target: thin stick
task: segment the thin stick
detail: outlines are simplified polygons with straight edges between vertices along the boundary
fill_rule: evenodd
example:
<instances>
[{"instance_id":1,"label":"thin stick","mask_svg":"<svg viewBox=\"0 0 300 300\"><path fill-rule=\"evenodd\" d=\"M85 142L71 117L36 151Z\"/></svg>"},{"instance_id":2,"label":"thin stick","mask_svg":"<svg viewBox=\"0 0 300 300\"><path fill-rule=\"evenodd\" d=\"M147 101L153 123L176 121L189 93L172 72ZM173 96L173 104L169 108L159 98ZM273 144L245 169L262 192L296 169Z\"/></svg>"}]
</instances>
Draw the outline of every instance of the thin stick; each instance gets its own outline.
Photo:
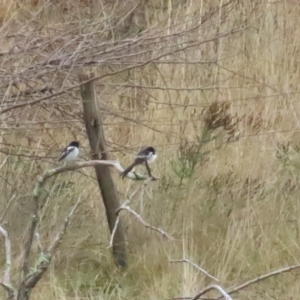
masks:
<instances>
[{"instance_id":1,"label":"thin stick","mask_svg":"<svg viewBox=\"0 0 300 300\"><path fill-rule=\"evenodd\" d=\"M164 237L166 237L173 240L174 238L161 229L153 226L149 224L138 214L128 206L127 205L123 205L116 211L117 215L121 210L125 210L129 212L135 216L145 227L158 232Z\"/></svg>"},{"instance_id":2,"label":"thin stick","mask_svg":"<svg viewBox=\"0 0 300 300\"><path fill-rule=\"evenodd\" d=\"M248 281L234 288L227 292L228 295L230 295L239 291L253 284L257 283L270 277L274 276L300 268L300 264L292 266L291 266L277 270L255 278ZM181 297L171 298L174 299L188 299L195 300L202 296L204 291L203 289L200 293L193 297ZM221 299L222 297L217 298L217 299Z\"/></svg>"},{"instance_id":3,"label":"thin stick","mask_svg":"<svg viewBox=\"0 0 300 300\"><path fill-rule=\"evenodd\" d=\"M77 201L71 210L69 214L65 220L62 230L57 234L52 244L47 250L52 256L62 242L62 238L65 233L67 228L69 225L71 219L81 200L81 196L79 196Z\"/></svg>"},{"instance_id":4,"label":"thin stick","mask_svg":"<svg viewBox=\"0 0 300 300\"><path fill-rule=\"evenodd\" d=\"M190 264L200 271L202 272L209 277L219 282L219 280L215 277L211 275L206 271L202 268L196 264L187 259L183 259L179 260L169 260L170 263L175 262L173 263L184 262Z\"/></svg>"},{"instance_id":5,"label":"thin stick","mask_svg":"<svg viewBox=\"0 0 300 300\"><path fill-rule=\"evenodd\" d=\"M6 231L0 224L0 231L3 236L4 236L5 240L5 249L6 265L4 275L3 282L0 283L8 293L8 299L13 299L14 297L14 290L12 286L10 281L11 265L11 243L9 237L7 229Z\"/></svg>"},{"instance_id":6,"label":"thin stick","mask_svg":"<svg viewBox=\"0 0 300 300\"><path fill-rule=\"evenodd\" d=\"M80 196L75 204L66 218L63 226L59 233L57 234L52 243L48 248L40 257L38 265L35 268L30 274L28 274L22 283L25 289L32 289L36 285L48 268L52 258L56 251L59 247L62 242L62 239L69 225L70 221L71 218L79 204L81 200L81 196Z\"/></svg>"},{"instance_id":7,"label":"thin stick","mask_svg":"<svg viewBox=\"0 0 300 300\"><path fill-rule=\"evenodd\" d=\"M11 261L11 246L8 234L8 233L0 224L0 231L4 237L5 238L5 242L6 266L4 277L4 283L9 284L10 282Z\"/></svg>"},{"instance_id":8,"label":"thin stick","mask_svg":"<svg viewBox=\"0 0 300 300\"><path fill-rule=\"evenodd\" d=\"M255 283L257 283L272 276L274 276L287 272L300 268L300 264L292 266L291 266L274 271L258 277L248 281L232 289L228 292L228 294L232 294L237 292L246 287Z\"/></svg>"},{"instance_id":9,"label":"thin stick","mask_svg":"<svg viewBox=\"0 0 300 300\"><path fill-rule=\"evenodd\" d=\"M200 298L201 296L214 289L220 292L225 299L228 300L233 300L229 295L221 286L217 285L211 285L205 288L190 300L196 300Z\"/></svg>"},{"instance_id":10,"label":"thin stick","mask_svg":"<svg viewBox=\"0 0 300 300\"><path fill-rule=\"evenodd\" d=\"M37 231L35 234L37 242L37 246L38 246L40 252L43 252L43 248L41 242L40 235Z\"/></svg>"},{"instance_id":11,"label":"thin stick","mask_svg":"<svg viewBox=\"0 0 300 300\"><path fill-rule=\"evenodd\" d=\"M112 230L109 246L106 248L108 249L112 247L113 246L113 242L114 238L119 222L120 218L119 213L120 212L119 209L116 213L117 217L114 227L113 232ZM127 200L126 200L124 204L122 206L126 205L131 202L130 201L129 199Z\"/></svg>"},{"instance_id":12,"label":"thin stick","mask_svg":"<svg viewBox=\"0 0 300 300\"><path fill-rule=\"evenodd\" d=\"M174 55L175 53L182 52L191 48L198 47L203 44L206 44L214 41L245 30L244 28L242 29L232 30L229 32L217 35L209 39L204 40L192 43L180 48L175 50L167 51L152 58L146 61L141 62L136 64L110 73L106 73L102 75L92 78L78 84L76 84L65 89L47 96L34 100L12 106L4 109L0 111L0 115L1 114L5 113L11 110L30 105L34 105L46 100L59 96L77 88L84 84L98 80L99 81L107 77L114 76L121 73L146 66L153 62L161 59L170 55Z\"/></svg>"},{"instance_id":13,"label":"thin stick","mask_svg":"<svg viewBox=\"0 0 300 300\"><path fill-rule=\"evenodd\" d=\"M113 242L114 238L119 222L120 218L118 213L118 215L114 226L114 228L111 235L109 246L106 248L108 249L112 247L113 246Z\"/></svg>"}]
</instances>

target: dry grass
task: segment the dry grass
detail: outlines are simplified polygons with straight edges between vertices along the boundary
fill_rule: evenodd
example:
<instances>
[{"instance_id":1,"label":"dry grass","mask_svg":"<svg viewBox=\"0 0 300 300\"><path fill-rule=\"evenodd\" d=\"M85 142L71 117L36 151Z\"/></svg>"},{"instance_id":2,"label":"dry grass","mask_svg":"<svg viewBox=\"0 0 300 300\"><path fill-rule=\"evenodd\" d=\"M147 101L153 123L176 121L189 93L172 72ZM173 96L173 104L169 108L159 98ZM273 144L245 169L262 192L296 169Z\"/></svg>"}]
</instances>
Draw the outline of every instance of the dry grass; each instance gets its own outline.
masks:
<instances>
[{"instance_id":1,"label":"dry grass","mask_svg":"<svg viewBox=\"0 0 300 300\"><path fill-rule=\"evenodd\" d=\"M109 237L104 210L92 170L63 174L48 183L45 193L45 205L39 230L44 246L50 242L78 195L82 195L82 203L75 216L68 233L47 275L34 290L32 299L162 299L179 296L192 296L213 281L187 264L172 264L167 260L186 258L194 261L220 280L220 284L227 289L269 271L299 263L299 131L300 106L298 102L300 67L297 57L300 47L298 19L300 11L299 3L288 0L271 4L252 1L235 1L219 10L219 1L122 1L114 6L115 1L20 1L16 4L3 0L0 4L0 24L1 64L0 75L1 111L17 105L24 105L1 114L1 157L0 166L1 212L12 196L16 196L6 218L13 244L14 268L20 268L22 244L31 212L31 194L37 175L53 165L60 149L75 137L83 143L82 159L88 159L89 150L84 128L77 76L82 69L95 72L99 76L114 73L97 81L97 92L112 158L120 159L125 166L140 146L151 145L158 149L159 159L153 170L160 180L142 188L131 200L131 206L153 225L162 228L175 237L175 241L163 241L159 235L144 228L133 218L123 213L128 241L129 269L122 273L114 267L108 248ZM294 272L272 278L248 288L232 299L296 299L299 293L298 274ZM141 184L121 180L116 176L115 181L122 202ZM54 95L73 86L72 90L29 106L24 104L52 94L44 87L52 87ZM166 55L140 68L139 64L161 55ZM208 42L218 33L230 33L225 37ZM199 42L197 46L176 52L180 48ZM117 73L130 65L134 68ZM18 279L18 271L14 271L13 277Z\"/></svg>"}]
</instances>

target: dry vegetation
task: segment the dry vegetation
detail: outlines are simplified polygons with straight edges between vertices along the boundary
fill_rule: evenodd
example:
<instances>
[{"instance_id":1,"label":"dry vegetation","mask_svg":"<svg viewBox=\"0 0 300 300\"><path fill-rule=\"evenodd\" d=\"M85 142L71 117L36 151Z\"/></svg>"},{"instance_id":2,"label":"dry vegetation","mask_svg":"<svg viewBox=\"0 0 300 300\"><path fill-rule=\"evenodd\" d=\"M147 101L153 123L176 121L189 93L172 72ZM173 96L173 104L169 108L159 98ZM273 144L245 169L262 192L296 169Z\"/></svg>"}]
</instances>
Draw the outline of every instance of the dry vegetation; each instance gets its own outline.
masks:
<instances>
[{"instance_id":1,"label":"dry vegetation","mask_svg":"<svg viewBox=\"0 0 300 300\"><path fill-rule=\"evenodd\" d=\"M13 281L18 279L23 246L32 208L32 190L38 175L56 164L56 158L64 144L76 138L83 144L81 159L88 160L89 150L83 122L78 79L78 72L94 72L97 78L95 82L111 157L126 165L141 146L153 145L160 155L153 172L161 179L146 185L114 177L121 203L130 198L132 208L153 226L161 228L173 236L175 240L164 240L159 234L144 227L130 215L122 212L128 241L129 269L123 273L114 266L108 246L110 239L104 210L93 171L86 169L60 175L47 182L41 223L38 229L44 247L50 243L78 196L82 199L68 232L46 276L33 291L32 299L163 299L182 296L191 297L206 286L216 282L189 264L168 262L173 259L189 259L220 280L219 284L227 290L257 276L288 266L299 264L299 235L300 189L298 172L300 164L299 123L300 113L298 104L300 68L298 56L300 51L299 24L300 6L298 1L287 0L268 2L247 0L233 1L146 0L142 1L83 0L49 1L36 0L0 1L0 114L1 142L0 167L1 213L13 198L5 218L13 246ZM233 299L297 299L300 292L297 270L269 278L233 295ZM4 272L4 247L0 246L1 271Z\"/></svg>"}]
</instances>

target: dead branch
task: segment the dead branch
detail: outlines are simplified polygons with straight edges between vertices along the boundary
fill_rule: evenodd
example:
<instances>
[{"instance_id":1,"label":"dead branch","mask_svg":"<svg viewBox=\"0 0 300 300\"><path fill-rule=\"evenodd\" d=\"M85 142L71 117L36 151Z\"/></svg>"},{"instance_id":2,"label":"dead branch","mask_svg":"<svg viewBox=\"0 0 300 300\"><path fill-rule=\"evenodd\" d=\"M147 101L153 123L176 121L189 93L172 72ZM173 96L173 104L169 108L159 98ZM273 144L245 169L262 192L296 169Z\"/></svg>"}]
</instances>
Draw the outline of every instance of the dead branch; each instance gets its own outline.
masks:
<instances>
[{"instance_id":1,"label":"dead branch","mask_svg":"<svg viewBox=\"0 0 300 300\"><path fill-rule=\"evenodd\" d=\"M292 266L291 266L274 271L250 280L234 288L227 292L227 295L230 295L239 291L251 285L259 282L266 279L283 273L292 271L300 268L300 264ZM171 299L185 299L196 300L200 298L203 299L208 299L202 297L201 296L208 292L207 287L197 294L196 296L192 297L176 297ZM216 299L220 299L225 295L221 294L224 295L221 297L216 298ZM232 298L227 298L230 299Z\"/></svg>"},{"instance_id":2,"label":"dead branch","mask_svg":"<svg viewBox=\"0 0 300 300\"><path fill-rule=\"evenodd\" d=\"M39 177L36 185L33 192L34 206L34 213L33 213L31 226L29 230L29 235L25 247L25 251L23 261L23 265L22 269L24 278L28 278L30 276L29 271L29 258L36 230L39 220L39 216L40 206L39 199L42 188L47 179L55 175L69 171L80 169L80 168L93 166L101 164L113 166L120 172L123 172L123 169L118 161L98 160L81 162L71 164L53 169L47 170L44 174ZM149 180L149 178L144 177L134 173L130 173L128 177L136 180ZM58 241L53 245L54 249L49 252L48 255L42 257L42 261L51 259L51 253L59 246ZM26 290L27 285L25 279L22 284L20 289ZM33 283L38 281L36 276L30 278L29 282ZM40 268L38 272L39 276L42 276L44 268Z\"/></svg>"},{"instance_id":3,"label":"dead branch","mask_svg":"<svg viewBox=\"0 0 300 300\"><path fill-rule=\"evenodd\" d=\"M130 196L121 207L128 206L129 206L130 203L132 198L142 189L143 189L143 186L148 183L152 179L149 177L144 183L144 185L139 186L137 189L132 192ZM119 212L116 212L117 216L116 222L114 226L113 231L112 230L109 246L106 248L108 249L112 247L113 243L114 236L118 226L120 218Z\"/></svg>"},{"instance_id":4,"label":"dead branch","mask_svg":"<svg viewBox=\"0 0 300 300\"><path fill-rule=\"evenodd\" d=\"M194 41L189 43L185 46L179 47L177 43L174 44L177 48L170 51L160 51L163 49L155 49L155 52L162 53L152 58L145 61L135 62L134 64L116 71L97 76L94 77L69 87L65 88L65 89L47 96L15 105L1 110L0 114L2 114L15 109L30 105L30 106L35 105L43 101L59 96L68 92L72 90L76 89L82 85L98 80L101 80L105 78L117 75L121 73L129 71L134 69L141 68L145 66L161 59L162 58L170 56L180 52L184 52L186 50L197 47L203 44L209 43L226 37L243 31L246 29L244 28L242 29L232 30L229 32L218 34L210 38L194 42ZM134 53L134 57L138 54L140 55L141 53ZM166 49L170 48L168 46ZM113 49L116 51L116 48ZM124 55L121 56L124 58ZM133 43L135 42L133 39ZM104 52L107 53L107 51Z\"/></svg>"},{"instance_id":5,"label":"dead branch","mask_svg":"<svg viewBox=\"0 0 300 300\"><path fill-rule=\"evenodd\" d=\"M113 231L112 231L110 240L109 245L107 248L108 249L113 247L113 243L116 231L117 230L120 219L120 217L118 213L116 221L114 225Z\"/></svg>"},{"instance_id":6,"label":"dead branch","mask_svg":"<svg viewBox=\"0 0 300 300\"><path fill-rule=\"evenodd\" d=\"M5 242L5 250L6 264L3 281L1 282L0 283L1 286L7 291L8 295L8 296L7 300L14 299L15 292L10 280L11 264L11 243L9 238L8 231L3 228L4 227L0 225L0 231L3 236L4 236Z\"/></svg>"},{"instance_id":7,"label":"dead branch","mask_svg":"<svg viewBox=\"0 0 300 300\"><path fill-rule=\"evenodd\" d=\"M184 262L190 264L197 269L202 272L209 277L217 281L220 281L217 278L211 275L206 271L202 268L196 264L187 259L182 259L180 260L170 260L168 261L172 263Z\"/></svg>"},{"instance_id":8,"label":"dead branch","mask_svg":"<svg viewBox=\"0 0 300 300\"><path fill-rule=\"evenodd\" d=\"M153 226L148 223L137 213L133 210L125 203L125 204L120 207L116 212L117 216L122 210L125 210L129 212L135 216L145 227L160 233L164 238L168 238L169 239L174 240L174 238L161 229Z\"/></svg>"},{"instance_id":9,"label":"dead branch","mask_svg":"<svg viewBox=\"0 0 300 300\"><path fill-rule=\"evenodd\" d=\"M212 290L216 290L219 291L226 300L232 300L232 299L229 295L221 286L217 285L211 285L205 288L195 296L191 299L194 300L196 300L200 298L203 295Z\"/></svg>"},{"instance_id":10,"label":"dead branch","mask_svg":"<svg viewBox=\"0 0 300 300\"><path fill-rule=\"evenodd\" d=\"M36 231L35 238L36 236L37 246L40 252L44 251L43 250L42 244L41 241L40 234L37 232Z\"/></svg>"},{"instance_id":11,"label":"dead branch","mask_svg":"<svg viewBox=\"0 0 300 300\"><path fill-rule=\"evenodd\" d=\"M107 248L108 249L112 247L113 247L113 242L116 231L117 230L120 219L120 216L118 212L117 216L116 221L114 225L114 227L111 234L109 245ZM130 200L126 200L124 204L122 205L126 205L131 202L130 201Z\"/></svg>"},{"instance_id":12,"label":"dead branch","mask_svg":"<svg viewBox=\"0 0 300 300\"><path fill-rule=\"evenodd\" d=\"M292 271L293 270L298 269L300 268L300 264L292 266L291 266L274 271L261 276L257 277L242 284L232 289L228 292L228 294L232 294L237 292L253 284L257 283L270 277L278 275L283 273Z\"/></svg>"},{"instance_id":13,"label":"dead branch","mask_svg":"<svg viewBox=\"0 0 300 300\"><path fill-rule=\"evenodd\" d=\"M114 167L120 174L124 171L124 168L121 166L119 161L105 160L90 160L92 161L78 162L71 164L46 171L40 178L39 180L42 182L53 176L58 174L83 168L88 167L92 167L98 165L106 165ZM144 180L148 182L154 180L158 179L154 177L152 177L144 176L134 172L129 172L126 177L133 180L139 180L143 181Z\"/></svg>"},{"instance_id":14,"label":"dead branch","mask_svg":"<svg viewBox=\"0 0 300 300\"><path fill-rule=\"evenodd\" d=\"M30 274L23 279L22 285L24 285L25 289L25 290L29 290L35 287L38 282L42 277L43 275L47 270L49 266L53 256L60 245L62 241L62 239L69 225L71 217L72 217L80 202L81 198L82 197L79 197L76 203L71 210L67 218L66 218L63 226L59 233L57 234L52 243L45 252L41 252L40 256L37 262L35 267L31 270Z\"/></svg>"},{"instance_id":15,"label":"dead branch","mask_svg":"<svg viewBox=\"0 0 300 300\"><path fill-rule=\"evenodd\" d=\"M46 253L42 253L40 259L42 263L39 263L35 273L29 272L29 259L34 238L36 231L36 229L40 219L40 205L39 200L42 189L47 179L55 175L65 172L79 169L85 167L93 166L101 164L113 166L120 172L123 172L123 169L118 161L96 160L94 161L90 161L74 163L53 169L47 170L44 174L39 177L33 192L34 206L32 220L27 241L26 241L22 267L23 277L19 290L18 295L22 295L20 299L28 299L27 296L29 290L33 288L40 279L44 273L47 269L53 254L59 245L60 243L60 238L63 234L69 221L66 221L65 228L57 237L51 248ZM145 180L146 178L142 176L139 176L134 173L133 175L131 174L135 180Z\"/></svg>"}]
</instances>

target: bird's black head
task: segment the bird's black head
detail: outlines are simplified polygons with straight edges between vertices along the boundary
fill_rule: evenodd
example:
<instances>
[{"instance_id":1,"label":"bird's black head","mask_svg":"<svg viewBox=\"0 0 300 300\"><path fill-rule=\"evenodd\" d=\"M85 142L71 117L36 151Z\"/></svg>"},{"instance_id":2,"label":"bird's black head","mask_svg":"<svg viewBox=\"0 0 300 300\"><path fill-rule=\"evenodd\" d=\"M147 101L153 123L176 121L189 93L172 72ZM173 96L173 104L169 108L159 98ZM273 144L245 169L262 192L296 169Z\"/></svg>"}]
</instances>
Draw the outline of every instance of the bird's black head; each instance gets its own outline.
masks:
<instances>
[{"instance_id":1,"label":"bird's black head","mask_svg":"<svg viewBox=\"0 0 300 300\"><path fill-rule=\"evenodd\" d=\"M155 154L155 149L152 147L148 147L144 150L154 153L152 154Z\"/></svg>"},{"instance_id":2,"label":"bird's black head","mask_svg":"<svg viewBox=\"0 0 300 300\"><path fill-rule=\"evenodd\" d=\"M73 141L68 145L70 146L79 148L80 144L78 141Z\"/></svg>"}]
</instances>

